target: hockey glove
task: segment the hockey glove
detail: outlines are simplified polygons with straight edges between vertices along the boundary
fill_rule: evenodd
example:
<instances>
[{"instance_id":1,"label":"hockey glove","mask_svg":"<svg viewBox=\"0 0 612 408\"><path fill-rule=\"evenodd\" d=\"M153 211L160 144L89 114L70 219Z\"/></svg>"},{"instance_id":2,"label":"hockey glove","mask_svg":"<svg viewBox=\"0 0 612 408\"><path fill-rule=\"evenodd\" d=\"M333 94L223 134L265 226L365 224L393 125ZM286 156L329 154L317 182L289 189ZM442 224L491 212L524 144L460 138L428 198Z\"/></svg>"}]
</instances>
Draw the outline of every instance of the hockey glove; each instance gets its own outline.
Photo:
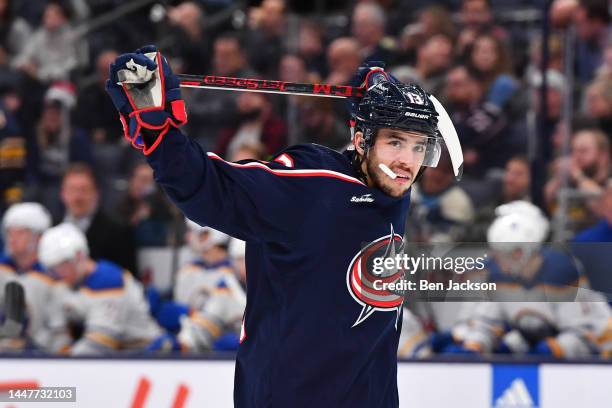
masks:
<instances>
[{"instance_id":1,"label":"hockey glove","mask_svg":"<svg viewBox=\"0 0 612 408\"><path fill-rule=\"evenodd\" d=\"M384 71L385 63L381 61L370 61L362 64L357 70L350 82L350 85L354 87L363 87L367 89L376 84L382 81L389 81L398 83L399 82L396 78ZM349 110L352 118L353 118L358 110L358 107L362 97L348 97Z\"/></svg>"},{"instance_id":2,"label":"hockey glove","mask_svg":"<svg viewBox=\"0 0 612 408\"><path fill-rule=\"evenodd\" d=\"M174 75L167 61L154 46L146 46L133 53L124 54L120 56L110 65L109 76L106 85L106 89L119 113L125 136L135 147L142 150L145 155L150 154L159 144L171 126L177 128L185 123L187 119L184 102L181 98L178 76Z\"/></svg>"}]
</instances>

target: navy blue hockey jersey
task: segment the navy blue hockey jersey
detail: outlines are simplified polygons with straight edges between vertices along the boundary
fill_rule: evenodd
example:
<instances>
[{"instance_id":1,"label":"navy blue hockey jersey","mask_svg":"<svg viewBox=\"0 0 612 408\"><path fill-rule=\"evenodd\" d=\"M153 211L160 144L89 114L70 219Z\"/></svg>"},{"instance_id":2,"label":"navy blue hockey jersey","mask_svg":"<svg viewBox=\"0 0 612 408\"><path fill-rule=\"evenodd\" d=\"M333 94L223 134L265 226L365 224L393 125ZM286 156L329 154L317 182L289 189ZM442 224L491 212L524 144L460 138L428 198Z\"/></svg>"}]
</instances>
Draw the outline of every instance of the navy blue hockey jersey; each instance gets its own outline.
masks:
<instances>
[{"instance_id":1,"label":"navy blue hockey jersey","mask_svg":"<svg viewBox=\"0 0 612 408\"><path fill-rule=\"evenodd\" d=\"M402 294L374 288L373 258L401 246L410 195L393 199L377 189L370 188L358 179L350 163L351 152L339 153L319 145L300 145L286 149L271 162L249 161L230 163L211 153L204 153L199 146L177 130L171 130L148 159L157 181L188 218L246 241L247 301L235 373L234 403L238 407L368 407L398 407L396 354L401 327ZM398 280L398 273L384 276L386 282Z\"/></svg>"}]
</instances>

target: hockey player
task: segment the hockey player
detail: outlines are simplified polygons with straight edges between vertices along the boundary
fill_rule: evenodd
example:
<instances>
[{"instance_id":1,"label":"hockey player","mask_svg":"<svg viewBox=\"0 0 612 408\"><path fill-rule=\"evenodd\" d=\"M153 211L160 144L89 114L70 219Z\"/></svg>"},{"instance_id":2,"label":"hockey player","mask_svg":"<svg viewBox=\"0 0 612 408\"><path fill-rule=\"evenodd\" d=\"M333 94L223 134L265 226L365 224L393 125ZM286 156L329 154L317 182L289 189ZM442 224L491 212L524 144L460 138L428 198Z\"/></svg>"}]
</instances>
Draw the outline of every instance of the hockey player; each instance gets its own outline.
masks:
<instances>
[{"instance_id":1,"label":"hockey player","mask_svg":"<svg viewBox=\"0 0 612 408\"><path fill-rule=\"evenodd\" d=\"M341 154L318 145L299 145L286 149L269 162L247 161L232 164L201 148L177 129L187 120L178 81L163 56L150 46L136 52L120 56L111 66L107 89L120 113L125 133L135 147L142 149L166 193L189 219L246 241L247 301L235 374L234 402L236 407L398 407L397 356L403 293L372 289L372 281L379 278L391 283L401 279L401 271L388 271L378 276L371 271L372 258L400 248L413 183L425 166L436 166L441 152L441 138L447 143L456 177L461 173L462 155L454 127L438 101L414 85L404 85L393 80L381 68L364 67L358 71L356 84L368 87L364 98L351 100L355 127L351 150Z\"/></svg>"},{"instance_id":2,"label":"hockey player","mask_svg":"<svg viewBox=\"0 0 612 408\"><path fill-rule=\"evenodd\" d=\"M246 296L237 276L225 246L229 239L228 235L208 227L203 227L186 218L188 245L196 257L178 271L174 291L173 301L163 302L151 310L158 321L169 333L158 338L148 347L149 351L176 351L233 350L237 349L237 340L243 313L246 305ZM178 339L171 334L179 329Z\"/></svg>"},{"instance_id":3,"label":"hockey player","mask_svg":"<svg viewBox=\"0 0 612 408\"><path fill-rule=\"evenodd\" d=\"M494 252L494 260L488 266L489 280L498 283L496 302L483 302L474 304L469 319L457 325L453 331L454 339L459 345L450 346L446 351L463 351L543 354L558 357L576 357L599 353L612 345L603 343L611 336L610 309L604 299L597 294L584 289L586 285L574 262L566 255L556 250L540 247L548 233L548 221L537 207L527 202L519 201L500 206L496 211L497 217L488 230L488 241Z\"/></svg>"},{"instance_id":4,"label":"hockey player","mask_svg":"<svg viewBox=\"0 0 612 408\"><path fill-rule=\"evenodd\" d=\"M239 335L246 302L246 298L241 287L235 278L227 274L216 281L215 285L207 288L205 302L197 309L172 301L163 302L155 315L158 321L168 332L154 339L147 347L147 351L154 352L199 352L211 350L224 351L235 351L239 343ZM173 333L178 331L177 336ZM226 282L231 282L229 286Z\"/></svg>"},{"instance_id":5,"label":"hockey player","mask_svg":"<svg viewBox=\"0 0 612 408\"><path fill-rule=\"evenodd\" d=\"M47 211L41 204L31 202L13 204L5 213L2 222L2 229L6 243L6 255L0 258L0 305L3 304L4 285L10 281L17 280L23 285L25 294L27 313L27 320L26 331L23 338L2 344L12 349L17 349L25 347L33 347L43 349L50 352L59 352L66 345L68 340L65 326L62 319L58 317L58 308L56 292L57 279L53 276L46 273L38 261L37 252L38 243L41 235L51 224L51 217Z\"/></svg>"},{"instance_id":6,"label":"hockey player","mask_svg":"<svg viewBox=\"0 0 612 408\"><path fill-rule=\"evenodd\" d=\"M245 295L239 283L234 269L225 247L229 240L229 236L221 232L208 227L202 227L187 218L186 223L188 227L187 240L195 258L178 271L174 288L174 301L184 304L194 309L201 309L209 298L211 293L221 285L228 287L243 306L246 302Z\"/></svg>"},{"instance_id":7,"label":"hockey player","mask_svg":"<svg viewBox=\"0 0 612 408\"><path fill-rule=\"evenodd\" d=\"M160 333L160 329L150 316L140 283L134 280L129 272L110 262L102 260L94 260L89 257L89 250L85 235L72 224L64 223L47 230L42 236L38 251L40 262L63 280L68 288L63 292L62 307L67 320L84 324L84 334L71 346L70 355L94 355L107 354L121 350L138 350L143 348Z\"/></svg>"}]
</instances>

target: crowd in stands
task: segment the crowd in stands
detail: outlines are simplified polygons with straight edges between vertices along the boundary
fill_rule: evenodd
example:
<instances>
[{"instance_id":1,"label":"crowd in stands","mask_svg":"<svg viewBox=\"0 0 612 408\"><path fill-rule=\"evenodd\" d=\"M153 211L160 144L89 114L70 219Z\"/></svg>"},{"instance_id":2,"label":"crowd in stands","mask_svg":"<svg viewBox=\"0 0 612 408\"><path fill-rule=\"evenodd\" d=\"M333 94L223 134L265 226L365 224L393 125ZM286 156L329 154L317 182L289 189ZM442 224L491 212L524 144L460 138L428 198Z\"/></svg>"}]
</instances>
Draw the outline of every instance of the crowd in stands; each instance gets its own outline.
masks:
<instances>
[{"instance_id":1,"label":"crowd in stands","mask_svg":"<svg viewBox=\"0 0 612 408\"><path fill-rule=\"evenodd\" d=\"M537 204L552 224L550 238L567 242L612 242L612 31L610 6L606 0L554 0L546 17L542 11L545 2L491 0L385 1L340 1L311 4L281 0L254 1L223 18L217 18L232 6L228 1L171 1L163 11L150 5L128 13L99 28L92 24L97 18L122 6L121 0L51 0L38 2L0 0L0 215L17 202L38 202L49 212L50 224L71 223L86 237L88 260L108 260L132 273L134 286L144 283L145 296L129 302L148 302L152 318L172 335L152 336L155 350L179 350L187 344L192 350L235 349L240 335L240 307L244 307L244 250L241 243L189 225L158 187L142 155L125 141L119 118L104 88L110 64L118 55L148 44L157 44L177 73L200 74L346 85L362 62L383 60L387 70L404 82L415 82L442 101L457 128L466 161L462 182L454 180L449 159L443 156L437 168L428 169L413 190L408 240L423 242L484 242L499 205L543 197ZM331 99L183 88L189 119L183 130L205 148L229 160L266 159L293 143L319 143L341 152L351 141L345 102ZM174 293L159 293L142 281L136 253L146 247L192 247L194 260L178 269ZM112 330L84 334L107 347L118 348ZM547 17L552 26L546 45L542 41L542 22ZM517 10L536 11L535 18L523 20ZM544 180L532 180L535 165L545 176ZM605 279L592 279L603 284L599 291L612 290ZM203 283L194 275L210 273ZM91 282L91 290L109 289ZM189 293L200 284L206 291ZM544 67L542 48L548 50Z\"/></svg>"}]
</instances>

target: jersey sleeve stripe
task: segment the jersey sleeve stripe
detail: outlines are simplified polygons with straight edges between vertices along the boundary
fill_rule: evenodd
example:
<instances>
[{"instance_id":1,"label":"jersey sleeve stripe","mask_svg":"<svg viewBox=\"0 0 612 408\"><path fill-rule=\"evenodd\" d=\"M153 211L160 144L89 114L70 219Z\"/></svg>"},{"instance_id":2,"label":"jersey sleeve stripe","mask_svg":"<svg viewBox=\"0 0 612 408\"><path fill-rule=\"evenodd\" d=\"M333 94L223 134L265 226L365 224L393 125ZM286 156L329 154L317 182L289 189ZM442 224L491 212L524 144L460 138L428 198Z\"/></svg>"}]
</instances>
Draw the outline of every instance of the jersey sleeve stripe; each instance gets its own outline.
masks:
<instances>
[{"instance_id":1,"label":"jersey sleeve stripe","mask_svg":"<svg viewBox=\"0 0 612 408\"><path fill-rule=\"evenodd\" d=\"M211 159L218 160L237 168L260 168L278 176L285 177L323 177L334 178L362 185L366 185L363 182L353 177L337 172L329 170L317 169L293 170L280 170L272 169L260 162L252 162L243 164L230 162L226 161L214 153L208 152L207 154Z\"/></svg>"}]
</instances>

